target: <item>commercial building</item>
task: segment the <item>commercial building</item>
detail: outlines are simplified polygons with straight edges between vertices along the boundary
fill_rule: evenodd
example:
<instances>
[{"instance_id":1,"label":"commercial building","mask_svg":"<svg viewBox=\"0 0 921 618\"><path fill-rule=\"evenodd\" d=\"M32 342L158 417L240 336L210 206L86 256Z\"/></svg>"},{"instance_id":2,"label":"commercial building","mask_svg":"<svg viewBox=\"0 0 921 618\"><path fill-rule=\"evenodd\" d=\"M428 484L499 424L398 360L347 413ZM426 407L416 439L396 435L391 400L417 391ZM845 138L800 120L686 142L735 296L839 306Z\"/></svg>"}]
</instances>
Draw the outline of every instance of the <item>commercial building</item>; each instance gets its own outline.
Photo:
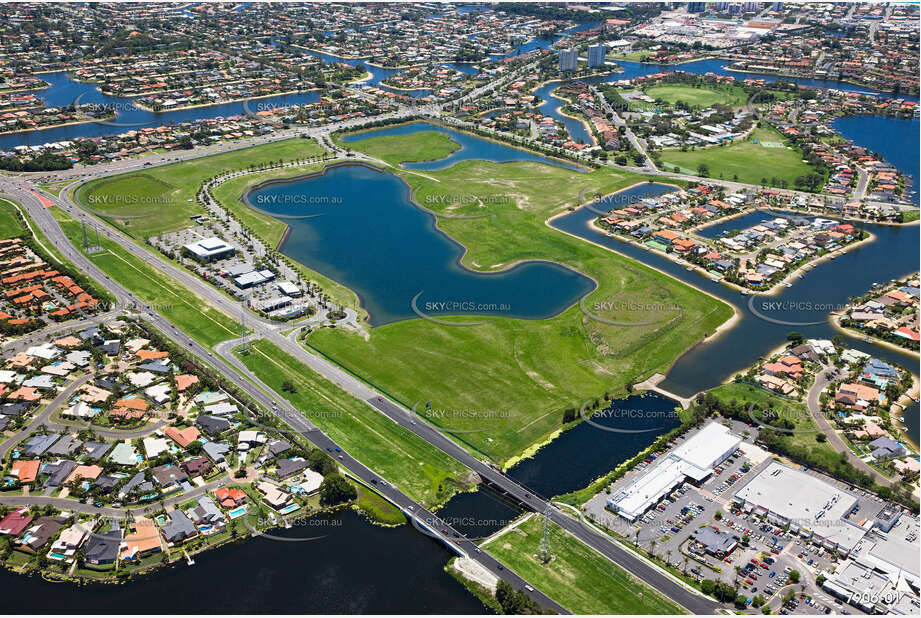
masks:
<instances>
[{"instance_id":1,"label":"commercial building","mask_svg":"<svg viewBox=\"0 0 921 618\"><path fill-rule=\"evenodd\" d=\"M921 611L921 600L918 596L920 567L918 557L919 524L917 515L905 514L900 517L892 517L898 507L885 507L880 515L887 519L887 524L881 528L875 525L857 545L848 557L835 568L834 573L829 573L822 586L826 591L869 614L885 614L918 615ZM892 519L896 520L887 532L883 532Z\"/></svg>"},{"instance_id":2,"label":"commercial building","mask_svg":"<svg viewBox=\"0 0 921 618\"><path fill-rule=\"evenodd\" d=\"M710 526L705 526L696 530L692 533L693 547L699 548L702 551L721 558L730 554L738 545L739 540L737 536L724 532L718 530Z\"/></svg>"},{"instance_id":3,"label":"commercial building","mask_svg":"<svg viewBox=\"0 0 921 618\"><path fill-rule=\"evenodd\" d=\"M782 527L789 526L790 531L844 556L848 555L867 531L845 519L858 503L857 497L815 476L773 461L734 495L733 500L745 511L763 515L773 524Z\"/></svg>"},{"instance_id":4,"label":"commercial building","mask_svg":"<svg viewBox=\"0 0 921 618\"><path fill-rule=\"evenodd\" d=\"M607 47L603 44L589 45L588 52L588 57L587 64L589 68L595 67L604 66L607 52Z\"/></svg>"},{"instance_id":5,"label":"commercial building","mask_svg":"<svg viewBox=\"0 0 921 618\"><path fill-rule=\"evenodd\" d=\"M563 72L568 72L577 70L578 66L578 49L573 48L559 51L559 70Z\"/></svg>"},{"instance_id":6,"label":"commercial building","mask_svg":"<svg viewBox=\"0 0 921 618\"><path fill-rule=\"evenodd\" d=\"M606 508L631 521L641 516L646 510L676 487L687 480L697 483L707 478L718 465L738 449L742 439L732 434L725 426L711 421L694 435L687 439L670 453L661 457L658 462L641 476L606 501Z\"/></svg>"},{"instance_id":7,"label":"commercial building","mask_svg":"<svg viewBox=\"0 0 921 618\"><path fill-rule=\"evenodd\" d=\"M230 245L221 239L216 237L213 237L187 244L183 246L184 253L201 263L206 263L225 258L234 254L236 250L235 246Z\"/></svg>"}]
</instances>

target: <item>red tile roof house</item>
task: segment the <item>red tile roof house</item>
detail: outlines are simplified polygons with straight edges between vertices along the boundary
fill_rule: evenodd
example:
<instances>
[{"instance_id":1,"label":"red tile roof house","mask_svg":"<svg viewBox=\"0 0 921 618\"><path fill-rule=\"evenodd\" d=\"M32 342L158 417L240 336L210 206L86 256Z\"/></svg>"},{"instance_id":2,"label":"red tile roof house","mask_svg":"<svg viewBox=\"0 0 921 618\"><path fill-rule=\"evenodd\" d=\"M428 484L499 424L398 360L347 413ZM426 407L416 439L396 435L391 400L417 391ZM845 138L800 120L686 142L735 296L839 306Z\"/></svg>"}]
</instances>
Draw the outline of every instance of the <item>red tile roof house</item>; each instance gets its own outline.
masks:
<instances>
[{"instance_id":1,"label":"red tile roof house","mask_svg":"<svg viewBox=\"0 0 921 618\"><path fill-rule=\"evenodd\" d=\"M215 493L220 505L225 508L235 508L245 503L247 498L246 492L237 488L221 488L215 491Z\"/></svg>"},{"instance_id":2,"label":"red tile roof house","mask_svg":"<svg viewBox=\"0 0 921 618\"><path fill-rule=\"evenodd\" d=\"M15 537L20 535L25 528L30 524L33 518L28 514L28 510L23 507L6 515L0 522L0 534L10 535Z\"/></svg>"}]
</instances>

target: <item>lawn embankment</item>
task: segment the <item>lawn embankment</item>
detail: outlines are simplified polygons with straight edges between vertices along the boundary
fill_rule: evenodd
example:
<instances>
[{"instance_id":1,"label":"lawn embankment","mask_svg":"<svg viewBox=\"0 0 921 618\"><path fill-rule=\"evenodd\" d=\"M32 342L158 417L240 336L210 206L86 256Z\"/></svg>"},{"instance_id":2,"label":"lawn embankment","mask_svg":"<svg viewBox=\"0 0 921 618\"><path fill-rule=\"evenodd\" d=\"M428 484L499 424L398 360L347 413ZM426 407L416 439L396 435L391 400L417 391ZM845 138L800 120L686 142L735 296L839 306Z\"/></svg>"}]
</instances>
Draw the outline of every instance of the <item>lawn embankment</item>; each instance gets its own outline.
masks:
<instances>
[{"instance_id":1,"label":"lawn embankment","mask_svg":"<svg viewBox=\"0 0 921 618\"><path fill-rule=\"evenodd\" d=\"M304 159L321 155L325 152L313 139L293 138L223 153L92 180L75 190L75 200L91 210L107 218L110 223L140 239L190 226L189 216L204 213L194 198L202 182L206 179L222 173L285 160Z\"/></svg>"},{"instance_id":2,"label":"lawn embankment","mask_svg":"<svg viewBox=\"0 0 921 618\"><path fill-rule=\"evenodd\" d=\"M348 149L359 151L385 162L398 169L401 163L435 160L445 158L460 148L459 144L451 139L447 134L435 131L416 132L410 136L400 135L382 136L354 142L337 141L341 146ZM407 137L413 137L408 141Z\"/></svg>"},{"instance_id":3,"label":"lawn embankment","mask_svg":"<svg viewBox=\"0 0 921 618\"><path fill-rule=\"evenodd\" d=\"M535 516L484 544L484 548L524 578L575 614L623 615L628 614L679 614L686 613L677 605L570 535L554 523L550 528L553 556L548 563L542 562L537 552L543 529L542 519Z\"/></svg>"},{"instance_id":4,"label":"lawn embankment","mask_svg":"<svg viewBox=\"0 0 921 618\"><path fill-rule=\"evenodd\" d=\"M55 207L53 212L63 231L74 246L85 253L89 259L115 281L131 291L141 301L149 305L184 332L188 333L201 344L210 347L222 341L240 336L239 324L235 319L212 307L203 299L196 296L183 286L142 261L118 243L105 236L98 237L103 251L95 253L86 253L82 248L82 226L62 210Z\"/></svg>"},{"instance_id":5,"label":"lawn embankment","mask_svg":"<svg viewBox=\"0 0 921 618\"><path fill-rule=\"evenodd\" d=\"M16 204L4 198L0 198L0 239L6 239L20 236L27 232L24 226L23 226L19 217Z\"/></svg>"},{"instance_id":6,"label":"lawn embankment","mask_svg":"<svg viewBox=\"0 0 921 618\"><path fill-rule=\"evenodd\" d=\"M468 481L469 470L445 454L375 410L368 404L349 395L267 340L254 341L248 353L235 352L245 365L269 387L286 397L291 404L347 451L414 499L430 507L442 504Z\"/></svg>"},{"instance_id":7,"label":"lawn embankment","mask_svg":"<svg viewBox=\"0 0 921 618\"><path fill-rule=\"evenodd\" d=\"M500 271L524 260L553 260L592 277L600 286L586 298L586 307L605 302L611 310L604 317L628 323L620 326L590 319L576 305L546 321L499 318L450 318L455 322L476 321L483 324L460 327L423 320L408 320L373 328L369 339L339 330L319 329L310 336L307 343L409 407L421 401L447 414L427 417L440 426L456 430L453 437L473 452L502 464L561 428L564 411L606 393L625 394L628 386L668 367L684 351L733 315L730 306L644 265L546 226L547 219L579 205L579 195L607 194L646 180L642 176L605 167L587 174L533 162L494 163L483 161L465 161L447 169L419 175L396 171L411 187L415 201L446 215L487 215L476 218L438 218L438 227L467 248L462 264L477 271ZM422 132L396 138L371 138L350 144L353 148L372 151L385 160L416 149L412 144ZM517 307L530 299L511 297L508 302Z\"/></svg>"},{"instance_id":8,"label":"lawn embankment","mask_svg":"<svg viewBox=\"0 0 921 618\"><path fill-rule=\"evenodd\" d=\"M661 152L662 163L659 168L670 171L676 166L689 173L701 176L701 166L707 166L707 177L753 184L779 186L785 181L790 189L795 187L797 177L818 173L810 164L803 162L801 152L794 148L788 148L788 141L775 129L763 125L756 129L745 139L724 145L685 151L668 149Z\"/></svg>"}]
</instances>

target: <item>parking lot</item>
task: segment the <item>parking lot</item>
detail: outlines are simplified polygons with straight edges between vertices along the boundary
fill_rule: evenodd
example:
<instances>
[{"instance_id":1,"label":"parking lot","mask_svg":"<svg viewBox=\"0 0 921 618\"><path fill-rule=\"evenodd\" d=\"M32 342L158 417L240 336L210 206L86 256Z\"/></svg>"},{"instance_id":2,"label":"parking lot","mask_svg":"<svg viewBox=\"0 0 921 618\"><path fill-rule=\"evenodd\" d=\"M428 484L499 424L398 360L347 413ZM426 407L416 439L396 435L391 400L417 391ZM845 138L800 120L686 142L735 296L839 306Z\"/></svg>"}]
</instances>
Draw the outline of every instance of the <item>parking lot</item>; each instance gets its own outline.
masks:
<instances>
[{"instance_id":1,"label":"parking lot","mask_svg":"<svg viewBox=\"0 0 921 618\"><path fill-rule=\"evenodd\" d=\"M699 580L708 579L719 580L737 587L741 594L751 599L759 595L778 613L789 614L859 613L855 608L843 605L815 585L815 576L831 569L838 561L837 554L769 523L760 517L737 509L731 498L773 460L768 453L749 442L743 442L739 449L714 470L713 474L698 486L685 481L632 523L604 508L606 500L647 472L661 454L654 454L607 489L592 498L584 507L585 515L596 524L611 530ZM701 550L691 538L694 532L706 525L733 536L739 544L726 556L713 555ZM846 517L857 525L877 514L884 505L878 498L827 478L821 477L858 497L858 505ZM741 424L732 430L753 439L751 429ZM795 592L795 597L784 607L783 598L790 591ZM800 574L796 583L788 576L793 570ZM672 444L672 448L681 443L682 438Z\"/></svg>"}]
</instances>

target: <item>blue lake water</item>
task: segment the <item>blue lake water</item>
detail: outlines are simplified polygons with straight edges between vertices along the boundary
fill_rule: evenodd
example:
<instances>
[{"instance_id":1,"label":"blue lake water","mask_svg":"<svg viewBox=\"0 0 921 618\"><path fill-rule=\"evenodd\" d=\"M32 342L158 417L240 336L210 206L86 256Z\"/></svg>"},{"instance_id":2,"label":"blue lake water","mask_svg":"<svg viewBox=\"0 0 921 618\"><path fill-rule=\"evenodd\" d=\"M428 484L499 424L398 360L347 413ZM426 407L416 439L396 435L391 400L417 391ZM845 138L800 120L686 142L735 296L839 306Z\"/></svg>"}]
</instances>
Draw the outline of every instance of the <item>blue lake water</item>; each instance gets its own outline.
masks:
<instances>
[{"instance_id":1,"label":"blue lake water","mask_svg":"<svg viewBox=\"0 0 921 618\"><path fill-rule=\"evenodd\" d=\"M409 123L346 136L341 141L351 143L374 137L401 135L407 135L422 131L436 131L450 136L452 140L459 144L460 148L447 157L432 161L403 163L403 166L408 169L435 171L445 169L465 160L485 160L497 162L530 161L563 167L580 172L586 170L575 165L536 154L472 135L424 122Z\"/></svg>"},{"instance_id":2,"label":"blue lake water","mask_svg":"<svg viewBox=\"0 0 921 618\"><path fill-rule=\"evenodd\" d=\"M271 214L286 217L290 231L280 251L357 292L373 326L426 315L488 315L532 319L548 318L561 312L595 287L593 282L583 275L554 263L532 261L519 264L501 272L484 273L468 270L459 263L465 249L435 227L436 217L411 203L409 188L398 176L355 164L329 168L321 176L265 185L248 194L247 202ZM313 202L333 197L341 202L318 205L302 203L313 198Z\"/></svg>"}]
</instances>

